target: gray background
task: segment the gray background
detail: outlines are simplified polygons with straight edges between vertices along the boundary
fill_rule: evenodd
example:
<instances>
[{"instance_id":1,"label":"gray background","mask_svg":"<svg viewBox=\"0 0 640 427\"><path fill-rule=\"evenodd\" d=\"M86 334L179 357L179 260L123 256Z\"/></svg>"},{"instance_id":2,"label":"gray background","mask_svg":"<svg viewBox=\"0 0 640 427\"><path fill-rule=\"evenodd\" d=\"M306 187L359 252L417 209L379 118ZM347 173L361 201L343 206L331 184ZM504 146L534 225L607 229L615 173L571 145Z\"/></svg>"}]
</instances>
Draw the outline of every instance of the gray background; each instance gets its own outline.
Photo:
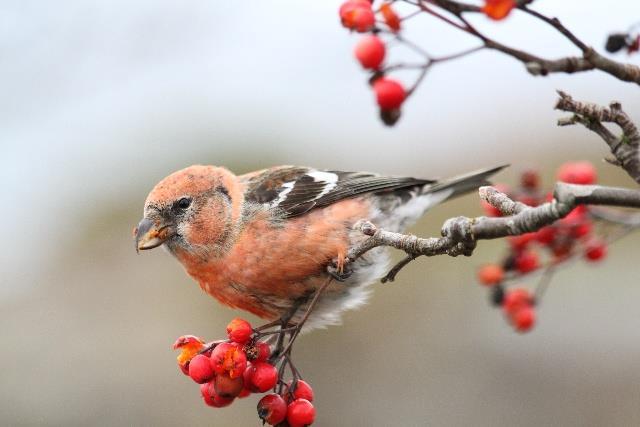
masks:
<instances>
[{"instance_id":1,"label":"gray background","mask_svg":"<svg viewBox=\"0 0 640 427\"><path fill-rule=\"evenodd\" d=\"M217 411L201 403L197 386L178 372L171 343L185 332L216 339L235 313L206 296L162 250L135 256L130 234L149 188L169 172L193 163L226 165L238 173L281 163L431 177L451 175L473 168L509 162L514 166L498 178L512 183L521 168L539 165L548 184L558 164L573 158L596 161L603 184L633 185L623 173L599 161L607 153L604 144L586 130L554 126L559 113L552 110L556 87L597 103L620 100L629 113L640 119L638 88L596 72L538 78L527 76L521 64L488 51L433 69L416 95L406 103L404 117L394 130L380 125L370 91L351 53L355 39L337 24L337 1L66 1L48 2L0 1L0 170L4 243L0 248L0 425L258 425L254 396ZM344 325L302 337L296 350L297 363L317 393L318 425L427 425L440 426L637 425L640 421L640 357L637 234L613 246L610 257L598 268L579 262L557 275L540 310L537 330L523 337L513 333L473 279L477 264L500 258L505 243L483 243L473 259L436 258L412 263L393 285L378 285L369 306L346 315ZM539 1L535 8L559 16L585 41L600 47L609 31L624 29L640 17L637 1ZM553 57L577 52L550 29L517 15L498 25L478 16L474 21L504 41ZM423 15L410 23L408 34L436 55L476 44ZM480 214L475 195L433 210L412 232L434 236L447 216Z\"/></svg>"}]
</instances>

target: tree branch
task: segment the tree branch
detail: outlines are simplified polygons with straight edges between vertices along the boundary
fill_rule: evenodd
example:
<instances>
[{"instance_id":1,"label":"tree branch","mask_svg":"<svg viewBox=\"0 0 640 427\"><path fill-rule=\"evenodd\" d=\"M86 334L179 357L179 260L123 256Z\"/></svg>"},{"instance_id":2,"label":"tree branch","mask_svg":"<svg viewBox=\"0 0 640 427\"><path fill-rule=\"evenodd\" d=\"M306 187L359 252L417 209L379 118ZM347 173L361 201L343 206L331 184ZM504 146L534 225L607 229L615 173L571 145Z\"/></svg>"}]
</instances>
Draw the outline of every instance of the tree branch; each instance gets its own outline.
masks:
<instances>
[{"instance_id":1,"label":"tree branch","mask_svg":"<svg viewBox=\"0 0 640 427\"><path fill-rule=\"evenodd\" d=\"M622 188L591 185L578 185L559 182L556 186L553 201L535 207L531 207L512 200L505 194L492 187L481 187L478 192L481 198L508 216L501 217L482 217L470 218L462 216L448 219L444 224L441 231L442 237L423 238L379 229L371 222L363 221L356 225L362 233L370 237L350 248L346 257L345 264L352 263L371 249L382 246L389 246L404 251L407 255L385 277L382 281L392 281L400 270L418 256L430 256L443 255L456 256L460 255L471 256L479 240L487 240L534 232L566 216L579 205L601 205L640 208L640 191Z\"/></svg>"},{"instance_id":2,"label":"tree branch","mask_svg":"<svg viewBox=\"0 0 640 427\"><path fill-rule=\"evenodd\" d=\"M607 58L596 51L593 47L589 46L564 26L558 18L547 16L528 7L532 0L519 1L517 6L519 10L531 16L548 24L554 28L582 52L582 56L569 56L557 59L545 59L524 51L508 46L490 38L478 31L462 16L467 13L482 13L482 8L467 3L450 0L403 0L407 3L417 6L423 11L462 31L479 38L487 48L497 50L522 62L530 74L545 76L551 73L571 73L587 71L597 69L607 73L621 80L635 83L640 85L640 67L632 64L618 62ZM451 19L436 12L429 5L435 6L458 18L462 23L455 22Z\"/></svg>"},{"instance_id":3,"label":"tree branch","mask_svg":"<svg viewBox=\"0 0 640 427\"><path fill-rule=\"evenodd\" d=\"M562 91L558 91L560 97L555 108L563 111L575 113L572 117L558 119L558 126L564 126L579 123L597 134L606 142L615 158L616 159L610 162L620 166L628 173L630 177L640 184L640 132L629 116L623 111L620 102L611 102L609 108L604 107L591 103L575 101L571 96ZM617 136L604 126L603 122L616 124L622 131L621 135Z\"/></svg>"}]
</instances>

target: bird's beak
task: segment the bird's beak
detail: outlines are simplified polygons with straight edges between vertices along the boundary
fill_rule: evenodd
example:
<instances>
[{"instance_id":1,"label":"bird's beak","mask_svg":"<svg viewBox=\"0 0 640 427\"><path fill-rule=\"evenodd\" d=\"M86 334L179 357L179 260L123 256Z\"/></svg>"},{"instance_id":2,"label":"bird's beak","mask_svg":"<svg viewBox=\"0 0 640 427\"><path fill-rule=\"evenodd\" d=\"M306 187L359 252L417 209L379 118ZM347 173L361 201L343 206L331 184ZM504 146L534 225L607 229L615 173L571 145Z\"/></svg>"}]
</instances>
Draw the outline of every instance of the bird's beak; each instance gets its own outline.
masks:
<instances>
[{"instance_id":1,"label":"bird's beak","mask_svg":"<svg viewBox=\"0 0 640 427\"><path fill-rule=\"evenodd\" d=\"M168 225L155 223L151 220L147 218L143 218L134 230L135 243L136 251L143 250L152 249L161 245L162 244L175 233L174 228Z\"/></svg>"}]
</instances>

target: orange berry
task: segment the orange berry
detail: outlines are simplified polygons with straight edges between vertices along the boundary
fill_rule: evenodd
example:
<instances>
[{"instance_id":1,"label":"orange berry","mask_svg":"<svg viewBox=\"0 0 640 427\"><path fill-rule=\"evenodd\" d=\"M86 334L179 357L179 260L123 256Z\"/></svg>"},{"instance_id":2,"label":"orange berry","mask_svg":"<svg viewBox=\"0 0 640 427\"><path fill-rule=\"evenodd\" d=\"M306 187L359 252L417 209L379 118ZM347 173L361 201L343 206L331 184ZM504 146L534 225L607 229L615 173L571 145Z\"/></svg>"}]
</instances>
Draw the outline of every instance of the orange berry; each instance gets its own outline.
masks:
<instances>
[{"instance_id":1,"label":"orange berry","mask_svg":"<svg viewBox=\"0 0 640 427\"><path fill-rule=\"evenodd\" d=\"M516 7L516 3L515 0L486 0L485 4L482 8L482 11L485 15L494 20L502 20L508 16L512 9Z\"/></svg>"},{"instance_id":2,"label":"orange berry","mask_svg":"<svg viewBox=\"0 0 640 427\"><path fill-rule=\"evenodd\" d=\"M397 33L401 28L401 21L399 17L393 9L390 3L386 2L380 6L380 11L384 20L386 24L392 32Z\"/></svg>"},{"instance_id":3,"label":"orange berry","mask_svg":"<svg viewBox=\"0 0 640 427\"><path fill-rule=\"evenodd\" d=\"M488 264L481 267L478 271L477 276L480 283L487 286L493 286L503 281L504 277L504 269L500 266L496 264Z\"/></svg>"},{"instance_id":4,"label":"orange berry","mask_svg":"<svg viewBox=\"0 0 640 427\"><path fill-rule=\"evenodd\" d=\"M180 349L180 353L177 357L178 364L180 368L185 375L189 375L188 367L190 360L200 352L204 347L204 341L196 336L190 335L186 335L178 338L173 345L173 349Z\"/></svg>"}]
</instances>

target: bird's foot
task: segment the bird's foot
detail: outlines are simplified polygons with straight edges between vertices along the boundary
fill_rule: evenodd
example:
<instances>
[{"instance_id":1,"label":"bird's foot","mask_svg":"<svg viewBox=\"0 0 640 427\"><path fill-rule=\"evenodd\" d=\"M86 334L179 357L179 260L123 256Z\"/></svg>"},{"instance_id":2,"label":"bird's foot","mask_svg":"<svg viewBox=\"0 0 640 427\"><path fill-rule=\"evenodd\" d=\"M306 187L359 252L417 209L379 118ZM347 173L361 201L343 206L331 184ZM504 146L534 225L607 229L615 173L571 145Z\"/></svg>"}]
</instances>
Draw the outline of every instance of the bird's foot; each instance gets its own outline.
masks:
<instances>
[{"instance_id":1,"label":"bird's foot","mask_svg":"<svg viewBox=\"0 0 640 427\"><path fill-rule=\"evenodd\" d=\"M336 280L340 282L344 282L346 280L353 274L353 269L349 260L344 253L339 253L337 257L333 259L327 267L328 274L332 276Z\"/></svg>"}]
</instances>

